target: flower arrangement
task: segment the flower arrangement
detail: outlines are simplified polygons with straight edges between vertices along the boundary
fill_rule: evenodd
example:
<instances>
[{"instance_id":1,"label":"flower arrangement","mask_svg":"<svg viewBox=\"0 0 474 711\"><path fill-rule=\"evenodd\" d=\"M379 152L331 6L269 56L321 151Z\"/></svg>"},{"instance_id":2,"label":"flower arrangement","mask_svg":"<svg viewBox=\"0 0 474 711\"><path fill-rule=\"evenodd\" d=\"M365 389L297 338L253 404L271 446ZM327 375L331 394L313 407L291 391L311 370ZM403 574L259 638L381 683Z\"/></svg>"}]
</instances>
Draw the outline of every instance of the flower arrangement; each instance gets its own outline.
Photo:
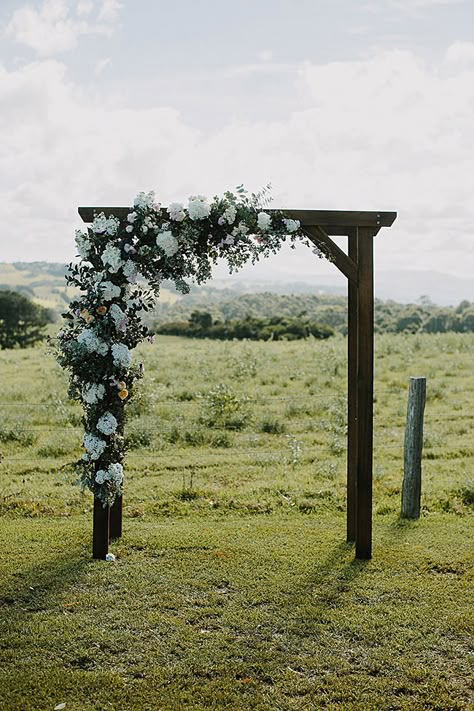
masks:
<instances>
[{"instance_id":1,"label":"flower arrangement","mask_svg":"<svg viewBox=\"0 0 474 711\"><path fill-rule=\"evenodd\" d=\"M280 211L264 211L269 201L267 188L257 194L248 194L241 185L235 193L229 192L210 201L200 195L190 197L187 206L175 202L165 209L156 201L154 192L139 193L125 221L99 213L86 232L76 231L76 243L80 262L68 265L67 283L79 288L80 293L63 316L66 322L58 336L57 361L70 372L70 396L81 401L83 406L85 431L83 442L85 452L78 464L82 486L89 489L108 507L121 494L123 477L125 407L132 397L134 384L143 374L143 367L132 363L132 350L142 341L153 337L141 317L155 305L163 279L171 279L182 293L190 292L189 280L199 284L211 278L212 266L220 259L226 259L230 273L247 263L277 252L288 236L293 247L300 238L320 256L325 256L306 239L298 221L289 219Z\"/></svg>"}]
</instances>

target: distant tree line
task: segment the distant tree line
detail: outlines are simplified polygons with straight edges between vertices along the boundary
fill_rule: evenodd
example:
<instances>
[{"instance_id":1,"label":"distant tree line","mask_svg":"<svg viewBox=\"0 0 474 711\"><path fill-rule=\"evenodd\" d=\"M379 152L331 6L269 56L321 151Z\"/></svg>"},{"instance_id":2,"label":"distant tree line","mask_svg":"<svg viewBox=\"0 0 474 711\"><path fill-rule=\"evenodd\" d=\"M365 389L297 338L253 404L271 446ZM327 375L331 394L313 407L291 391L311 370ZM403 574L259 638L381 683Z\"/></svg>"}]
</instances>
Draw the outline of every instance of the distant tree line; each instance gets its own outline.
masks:
<instances>
[{"instance_id":1,"label":"distant tree line","mask_svg":"<svg viewBox=\"0 0 474 711\"><path fill-rule=\"evenodd\" d=\"M167 303L159 303L151 318L154 329L161 332L164 325L170 322L191 322L189 328L193 328L191 315L193 311L208 313L214 323L225 323L250 319L269 319L296 320L330 327L340 333L347 334L347 300L344 296L303 294L293 295L281 295L267 292L235 296L229 291L208 290L204 298L199 294L191 294L173 304ZM394 301L382 301L377 299L375 303L375 332L380 333L423 333L474 332L474 303L466 300L455 307L441 307L434 304L426 297L421 297L417 304L401 304Z\"/></svg>"},{"instance_id":2,"label":"distant tree line","mask_svg":"<svg viewBox=\"0 0 474 711\"><path fill-rule=\"evenodd\" d=\"M327 325L312 322L304 317L275 317L259 318L247 315L244 319L214 320L209 312L203 311L193 311L188 320L167 322L157 326L157 332L162 334L183 336L195 338L207 338L221 340L243 339L256 340L294 340L312 337L320 339L327 338L334 334L334 329Z\"/></svg>"},{"instance_id":3,"label":"distant tree line","mask_svg":"<svg viewBox=\"0 0 474 711\"><path fill-rule=\"evenodd\" d=\"M23 348L33 345L45 337L45 327L55 320L54 314L47 309L34 303L20 293L8 290L0 290L0 349L19 347Z\"/></svg>"}]
</instances>

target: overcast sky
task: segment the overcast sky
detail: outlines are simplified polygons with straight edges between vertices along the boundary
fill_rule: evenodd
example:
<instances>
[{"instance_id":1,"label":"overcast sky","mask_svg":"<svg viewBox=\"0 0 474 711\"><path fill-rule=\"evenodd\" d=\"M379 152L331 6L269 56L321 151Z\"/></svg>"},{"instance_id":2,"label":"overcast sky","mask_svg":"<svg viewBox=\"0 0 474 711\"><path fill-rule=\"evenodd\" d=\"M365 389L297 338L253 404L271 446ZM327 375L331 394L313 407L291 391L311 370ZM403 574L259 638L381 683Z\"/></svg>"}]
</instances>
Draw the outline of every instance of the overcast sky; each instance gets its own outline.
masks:
<instances>
[{"instance_id":1,"label":"overcast sky","mask_svg":"<svg viewBox=\"0 0 474 711\"><path fill-rule=\"evenodd\" d=\"M183 201L192 193L219 194L243 182L251 191L272 182L275 207L394 210L400 214L392 229L382 230L376 240L377 269L434 269L465 277L473 275L474 260L474 0L121 0L0 0L0 184L3 224L0 240L0 261L28 260L68 261L74 257L74 229L79 226L77 205L129 205L138 191L154 189L160 202ZM310 253L303 247L289 256L285 252L265 266L266 276L331 272L333 266L309 261Z\"/></svg>"}]
</instances>

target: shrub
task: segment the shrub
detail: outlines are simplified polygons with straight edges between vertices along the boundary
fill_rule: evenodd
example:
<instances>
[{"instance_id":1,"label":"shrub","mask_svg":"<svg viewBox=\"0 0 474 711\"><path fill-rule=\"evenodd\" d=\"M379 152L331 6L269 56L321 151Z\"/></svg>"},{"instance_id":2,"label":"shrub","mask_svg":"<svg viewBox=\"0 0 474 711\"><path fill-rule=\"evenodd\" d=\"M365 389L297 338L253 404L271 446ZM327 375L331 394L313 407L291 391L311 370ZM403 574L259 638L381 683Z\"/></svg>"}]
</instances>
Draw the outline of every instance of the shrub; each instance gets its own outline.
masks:
<instances>
[{"instance_id":1,"label":"shrub","mask_svg":"<svg viewBox=\"0 0 474 711\"><path fill-rule=\"evenodd\" d=\"M55 320L50 311L34 303L24 296L16 292L10 291L0 291L0 348L3 349L16 347L25 348L32 345L45 338L45 326Z\"/></svg>"},{"instance_id":2,"label":"shrub","mask_svg":"<svg viewBox=\"0 0 474 711\"><path fill-rule=\"evenodd\" d=\"M243 428L250 418L250 413L246 398L237 396L227 384L219 384L204 396L204 409L200 420L209 427L239 430Z\"/></svg>"},{"instance_id":3,"label":"shrub","mask_svg":"<svg viewBox=\"0 0 474 711\"><path fill-rule=\"evenodd\" d=\"M12 426L0 425L0 442L4 443L11 442L27 447L33 445L37 439L37 435L32 431L27 429L19 422Z\"/></svg>"},{"instance_id":4,"label":"shrub","mask_svg":"<svg viewBox=\"0 0 474 711\"><path fill-rule=\"evenodd\" d=\"M267 416L260 422L259 426L259 430L262 432L272 434L283 434L286 430L286 425L275 417Z\"/></svg>"}]
</instances>

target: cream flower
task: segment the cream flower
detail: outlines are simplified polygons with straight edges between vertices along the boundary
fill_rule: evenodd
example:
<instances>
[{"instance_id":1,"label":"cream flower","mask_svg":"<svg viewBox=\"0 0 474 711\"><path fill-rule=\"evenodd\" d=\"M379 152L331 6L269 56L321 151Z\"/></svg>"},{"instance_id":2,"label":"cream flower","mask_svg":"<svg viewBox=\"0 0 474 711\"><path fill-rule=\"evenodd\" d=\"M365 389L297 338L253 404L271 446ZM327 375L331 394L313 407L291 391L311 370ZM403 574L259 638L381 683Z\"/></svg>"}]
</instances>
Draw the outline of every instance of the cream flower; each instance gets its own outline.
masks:
<instances>
[{"instance_id":1,"label":"cream flower","mask_svg":"<svg viewBox=\"0 0 474 711\"><path fill-rule=\"evenodd\" d=\"M257 217L257 223L259 228L264 231L268 230L271 224L271 217L268 213L262 212L260 212Z\"/></svg>"},{"instance_id":2,"label":"cream flower","mask_svg":"<svg viewBox=\"0 0 474 711\"><path fill-rule=\"evenodd\" d=\"M179 249L179 245L177 240L174 236L170 230L159 233L156 238L156 244L168 257L172 257Z\"/></svg>"},{"instance_id":3,"label":"cream flower","mask_svg":"<svg viewBox=\"0 0 474 711\"><path fill-rule=\"evenodd\" d=\"M207 201L207 197L200 195L196 196L190 196L189 200L188 209L188 213L191 220L199 220L208 217L211 211L211 207Z\"/></svg>"}]
</instances>

